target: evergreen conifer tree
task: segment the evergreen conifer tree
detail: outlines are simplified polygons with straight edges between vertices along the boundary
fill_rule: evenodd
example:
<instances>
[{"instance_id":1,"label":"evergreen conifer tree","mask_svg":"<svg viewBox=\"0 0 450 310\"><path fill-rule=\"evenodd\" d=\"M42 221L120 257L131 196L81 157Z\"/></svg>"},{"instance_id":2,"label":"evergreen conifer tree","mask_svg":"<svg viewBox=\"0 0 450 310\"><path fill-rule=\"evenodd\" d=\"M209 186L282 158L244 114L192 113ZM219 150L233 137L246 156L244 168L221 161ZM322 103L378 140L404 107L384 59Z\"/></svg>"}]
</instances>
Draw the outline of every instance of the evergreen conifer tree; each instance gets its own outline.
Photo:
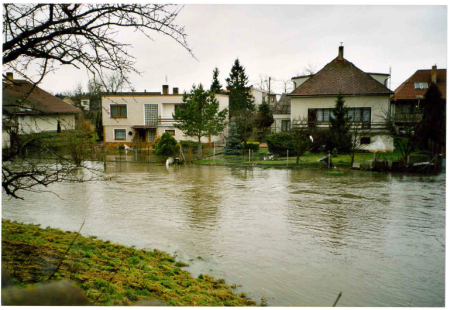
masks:
<instances>
[{"instance_id":1,"label":"evergreen conifer tree","mask_svg":"<svg viewBox=\"0 0 450 310\"><path fill-rule=\"evenodd\" d=\"M259 131L258 132L258 139L260 143L261 141L265 139L266 135L270 132L270 128L274 122L273 113L271 108L269 104L263 99L262 105L261 103L258 108L258 113L256 121L256 125Z\"/></svg>"},{"instance_id":2,"label":"evergreen conifer tree","mask_svg":"<svg viewBox=\"0 0 450 310\"><path fill-rule=\"evenodd\" d=\"M446 140L446 101L442 99L442 95L437 85L433 83L431 83L429 88L424 97L426 97L420 103L420 107L423 112L423 117L419 127L420 134L419 137L422 141L422 146L426 146L430 140L443 146L445 146Z\"/></svg>"},{"instance_id":3,"label":"evergreen conifer tree","mask_svg":"<svg viewBox=\"0 0 450 310\"><path fill-rule=\"evenodd\" d=\"M326 147L327 151L331 151L336 148L339 152L348 152L351 147L351 134L349 133L350 129L350 120L347 115L348 109L344 104L345 103L344 96L340 91L336 100L335 108L331 109L332 112L329 118L330 122L330 127L328 135Z\"/></svg>"},{"instance_id":4,"label":"evergreen conifer tree","mask_svg":"<svg viewBox=\"0 0 450 310\"><path fill-rule=\"evenodd\" d=\"M230 92L229 104L230 116L231 118L238 111L243 109L248 110L254 111L255 109L253 102L249 95L249 88L247 85L248 81L248 77L245 72L245 68L240 64L239 59L236 59L229 76L226 80L227 84L227 88Z\"/></svg>"},{"instance_id":5,"label":"evergreen conifer tree","mask_svg":"<svg viewBox=\"0 0 450 310\"><path fill-rule=\"evenodd\" d=\"M218 79L219 71L217 67L216 67L213 72L213 80L210 89L210 91L214 91L217 94L221 92L222 90L222 86L219 81Z\"/></svg>"},{"instance_id":6,"label":"evergreen conifer tree","mask_svg":"<svg viewBox=\"0 0 450 310\"><path fill-rule=\"evenodd\" d=\"M228 155L241 155L242 153L242 149L241 140L238 133L237 134L237 130L236 123L232 122L229 127L228 137L226 139L225 154Z\"/></svg>"}]
</instances>

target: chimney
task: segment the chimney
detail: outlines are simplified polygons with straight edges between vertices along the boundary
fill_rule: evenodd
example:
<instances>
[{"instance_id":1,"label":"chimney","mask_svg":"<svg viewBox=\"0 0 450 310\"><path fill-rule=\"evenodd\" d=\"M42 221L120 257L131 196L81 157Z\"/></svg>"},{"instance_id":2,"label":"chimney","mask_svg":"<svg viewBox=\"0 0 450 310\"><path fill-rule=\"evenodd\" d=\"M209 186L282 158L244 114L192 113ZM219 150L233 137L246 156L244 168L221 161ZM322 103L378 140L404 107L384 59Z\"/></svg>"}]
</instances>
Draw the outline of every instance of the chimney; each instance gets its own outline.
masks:
<instances>
[{"instance_id":1,"label":"chimney","mask_svg":"<svg viewBox=\"0 0 450 310\"><path fill-rule=\"evenodd\" d=\"M343 60L344 58L344 48L343 46L339 46L338 60Z\"/></svg>"},{"instance_id":2,"label":"chimney","mask_svg":"<svg viewBox=\"0 0 450 310\"><path fill-rule=\"evenodd\" d=\"M12 85L13 83L13 74L12 72L8 72L6 73L7 83L8 85Z\"/></svg>"},{"instance_id":3,"label":"chimney","mask_svg":"<svg viewBox=\"0 0 450 310\"><path fill-rule=\"evenodd\" d=\"M431 82L435 84L437 83L437 67L435 64L433 67L432 65L431 76Z\"/></svg>"},{"instance_id":4,"label":"chimney","mask_svg":"<svg viewBox=\"0 0 450 310\"><path fill-rule=\"evenodd\" d=\"M174 87L173 89L173 93L174 95L178 95L179 94L179 90L178 87Z\"/></svg>"},{"instance_id":5,"label":"chimney","mask_svg":"<svg viewBox=\"0 0 450 310\"><path fill-rule=\"evenodd\" d=\"M168 95L169 93L169 86L167 85L163 85L162 88L163 86L162 90L163 88L163 95Z\"/></svg>"}]
</instances>

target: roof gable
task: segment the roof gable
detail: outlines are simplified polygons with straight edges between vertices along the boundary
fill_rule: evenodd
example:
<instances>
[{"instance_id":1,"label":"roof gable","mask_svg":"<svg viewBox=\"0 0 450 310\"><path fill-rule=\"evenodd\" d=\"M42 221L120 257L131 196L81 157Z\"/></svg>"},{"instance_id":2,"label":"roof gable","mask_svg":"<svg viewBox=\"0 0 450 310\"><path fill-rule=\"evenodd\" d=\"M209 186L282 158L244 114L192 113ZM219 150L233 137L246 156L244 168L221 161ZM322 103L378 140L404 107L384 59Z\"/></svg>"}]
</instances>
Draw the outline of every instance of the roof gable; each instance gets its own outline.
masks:
<instances>
[{"instance_id":1,"label":"roof gable","mask_svg":"<svg viewBox=\"0 0 450 310\"><path fill-rule=\"evenodd\" d=\"M431 82L431 69L426 69L424 70L418 70L409 78L404 82L395 90L395 94L392 99L395 100L414 100L421 96L424 96L428 89L415 89L414 83L419 82L426 82L429 86ZM446 69L437 69L437 85L442 94L442 98L446 100Z\"/></svg>"},{"instance_id":2,"label":"roof gable","mask_svg":"<svg viewBox=\"0 0 450 310\"><path fill-rule=\"evenodd\" d=\"M4 81L2 87L2 103L3 109L10 113L18 112L26 114L41 113L47 114L80 113L81 110L71 105L24 80L13 80L12 85ZM23 108L25 107L30 109L19 109L18 111L19 106Z\"/></svg>"},{"instance_id":3,"label":"roof gable","mask_svg":"<svg viewBox=\"0 0 450 310\"><path fill-rule=\"evenodd\" d=\"M289 94L291 96L325 96L336 95L340 92L345 95L388 95L393 93L389 89L369 75L358 68L352 63L345 59L339 60L338 56L318 72Z\"/></svg>"}]
</instances>

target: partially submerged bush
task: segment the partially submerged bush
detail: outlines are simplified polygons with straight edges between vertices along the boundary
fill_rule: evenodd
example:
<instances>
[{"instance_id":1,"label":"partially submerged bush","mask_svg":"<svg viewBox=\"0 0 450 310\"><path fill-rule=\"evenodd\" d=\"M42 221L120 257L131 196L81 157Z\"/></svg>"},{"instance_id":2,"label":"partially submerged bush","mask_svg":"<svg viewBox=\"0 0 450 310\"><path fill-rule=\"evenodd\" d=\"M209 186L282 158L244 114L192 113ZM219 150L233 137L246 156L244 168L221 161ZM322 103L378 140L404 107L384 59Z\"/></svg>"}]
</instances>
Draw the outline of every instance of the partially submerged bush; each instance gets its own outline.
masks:
<instances>
[{"instance_id":1,"label":"partially submerged bush","mask_svg":"<svg viewBox=\"0 0 450 310\"><path fill-rule=\"evenodd\" d=\"M296 153L295 147L294 140L291 134L287 132L282 132L278 133L272 134L267 137L267 141L268 147L270 152L281 156L287 156L287 150L289 150L289 156L297 156L297 151Z\"/></svg>"},{"instance_id":2,"label":"partially submerged bush","mask_svg":"<svg viewBox=\"0 0 450 310\"><path fill-rule=\"evenodd\" d=\"M155 144L155 154L157 155L170 156L174 156L178 153L179 149L179 146L176 140L171 134L166 132L162 135L160 140Z\"/></svg>"}]
</instances>

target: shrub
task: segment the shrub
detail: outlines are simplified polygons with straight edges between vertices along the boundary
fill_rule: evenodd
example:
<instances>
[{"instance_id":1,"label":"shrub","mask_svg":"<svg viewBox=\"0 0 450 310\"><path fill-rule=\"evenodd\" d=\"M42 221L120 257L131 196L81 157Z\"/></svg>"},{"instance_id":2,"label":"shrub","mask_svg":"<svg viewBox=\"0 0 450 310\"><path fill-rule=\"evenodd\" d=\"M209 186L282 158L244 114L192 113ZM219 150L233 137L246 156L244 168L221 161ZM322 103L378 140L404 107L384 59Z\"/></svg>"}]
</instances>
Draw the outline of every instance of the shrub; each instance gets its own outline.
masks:
<instances>
[{"instance_id":1,"label":"shrub","mask_svg":"<svg viewBox=\"0 0 450 310\"><path fill-rule=\"evenodd\" d=\"M334 148L331 153L332 153L332 157L337 157L338 156L338 152L337 148Z\"/></svg>"},{"instance_id":2,"label":"shrub","mask_svg":"<svg viewBox=\"0 0 450 310\"><path fill-rule=\"evenodd\" d=\"M247 144L245 147L243 143L242 142L242 147L246 150L251 150L255 152L258 152L259 151L259 147L260 143L258 142L247 142Z\"/></svg>"},{"instance_id":3,"label":"shrub","mask_svg":"<svg viewBox=\"0 0 450 310\"><path fill-rule=\"evenodd\" d=\"M175 156L175 154L179 151L179 147L176 140L172 135L168 133L164 133L161 137L159 141L155 144L155 154L157 155L170 156Z\"/></svg>"},{"instance_id":4,"label":"shrub","mask_svg":"<svg viewBox=\"0 0 450 310\"><path fill-rule=\"evenodd\" d=\"M287 132L282 132L278 133L272 134L267 137L267 142L269 150L272 153L277 154L281 156L287 156L287 150L289 150L289 156L297 156L297 152L295 150L295 146L294 141L291 135Z\"/></svg>"}]
</instances>

